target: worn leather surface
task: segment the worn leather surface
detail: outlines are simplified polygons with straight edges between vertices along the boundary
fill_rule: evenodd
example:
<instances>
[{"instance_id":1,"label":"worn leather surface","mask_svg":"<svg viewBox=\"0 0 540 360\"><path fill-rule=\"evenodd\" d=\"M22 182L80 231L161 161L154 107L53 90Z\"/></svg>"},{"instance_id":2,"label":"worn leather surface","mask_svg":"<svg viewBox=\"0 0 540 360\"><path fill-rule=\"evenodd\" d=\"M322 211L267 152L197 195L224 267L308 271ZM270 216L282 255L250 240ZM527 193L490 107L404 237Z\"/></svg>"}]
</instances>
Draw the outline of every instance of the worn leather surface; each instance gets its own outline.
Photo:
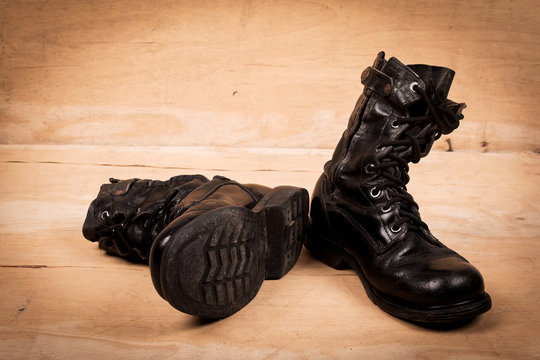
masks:
<instances>
[{"instance_id":1,"label":"worn leather surface","mask_svg":"<svg viewBox=\"0 0 540 360\"><path fill-rule=\"evenodd\" d=\"M90 204L83 228L83 236L91 241L99 241L99 247L111 254L124 257L130 260L147 262L153 241L160 232L173 221L187 223L196 216L217 208L234 205L252 208L271 188L256 184L242 185L225 177L215 176L211 181L201 175L179 175L166 181L131 179L123 180L111 179L109 184L102 185L96 199Z\"/></svg>"},{"instance_id":2,"label":"worn leather surface","mask_svg":"<svg viewBox=\"0 0 540 360\"><path fill-rule=\"evenodd\" d=\"M450 133L457 125L440 114L438 127L432 122L413 124L402 123L396 126L396 121L416 116L431 115L428 105L415 89L415 85L425 90L430 86L444 99L446 107L459 115L464 105L446 99L455 73L450 69L425 65L406 66L394 58L386 60L380 54L373 66L367 70L375 75L365 74L362 79L366 86L355 107L349 121L348 126L338 144L331 160L324 165L324 172L314 188L311 212L314 232L343 249L355 259L369 283L381 292L407 303L432 305L458 303L484 293L484 284L480 272L461 256L438 241L430 232L427 226L410 223L406 221L397 228L393 227L405 211L419 217L417 205L412 201L397 201L389 207L384 205L406 192L406 187L388 186L388 180L371 170L373 166L389 160L389 155L400 157L408 162L416 162L429 153L432 144L441 133ZM398 141L407 136L419 139L419 152L416 159L410 146L382 146L386 143ZM406 185L409 179L407 168L398 164L387 170Z\"/></svg>"},{"instance_id":3,"label":"worn leather surface","mask_svg":"<svg viewBox=\"0 0 540 360\"><path fill-rule=\"evenodd\" d=\"M152 239L167 225L170 220L162 211L166 208L172 208L196 188L209 181L206 177L199 175L179 175L166 181L133 179L121 180L111 179L109 184L103 184L100 188L98 195L90 204L83 227L83 236L90 241L99 241L102 249L112 254L122 256L134 261L147 261Z\"/></svg>"}]
</instances>

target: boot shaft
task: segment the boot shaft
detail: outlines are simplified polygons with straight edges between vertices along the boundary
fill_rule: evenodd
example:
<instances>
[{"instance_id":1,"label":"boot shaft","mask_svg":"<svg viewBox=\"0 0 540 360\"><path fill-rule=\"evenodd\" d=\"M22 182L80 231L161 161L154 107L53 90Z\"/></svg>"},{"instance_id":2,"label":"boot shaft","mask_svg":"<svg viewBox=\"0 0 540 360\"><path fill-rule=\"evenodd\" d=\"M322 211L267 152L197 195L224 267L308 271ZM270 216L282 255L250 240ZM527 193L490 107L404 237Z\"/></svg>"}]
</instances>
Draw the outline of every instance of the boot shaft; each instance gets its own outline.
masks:
<instances>
[{"instance_id":1,"label":"boot shaft","mask_svg":"<svg viewBox=\"0 0 540 360\"><path fill-rule=\"evenodd\" d=\"M402 240L414 232L429 243L436 245L437 241L430 233L428 227L421 219L417 205L407 190L409 162L415 163L428 154L433 143L443 134L447 134L457 128L462 117L461 111L465 105L446 99L455 73L448 68L424 65L405 65L395 58L384 60L384 53L379 53L372 67L368 67L362 74L362 82L365 86L349 120L348 126L338 144L331 160L325 164L324 171L313 192L311 215L314 226L318 226L321 232L327 231L332 223L339 224L339 220L331 220L332 213L342 220L340 212L344 211L365 228L372 240L377 251L384 251L388 245L397 240Z\"/></svg>"},{"instance_id":2,"label":"boot shaft","mask_svg":"<svg viewBox=\"0 0 540 360\"><path fill-rule=\"evenodd\" d=\"M132 179L124 180L110 179L110 183L102 185L96 199L91 203L83 228L83 234L89 241L99 241L99 247L109 253L123 257L133 261L147 261L153 241L160 232L175 219L182 215L194 217L216 208L234 205L251 208L272 189L259 185L251 184L243 185L221 176L215 176L211 181L201 175L180 175L165 181Z\"/></svg>"},{"instance_id":3,"label":"boot shaft","mask_svg":"<svg viewBox=\"0 0 540 360\"><path fill-rule=\"evenodd\" d=\"M395 58L384 60L384 53L380 52L372 67L368 67L363 73L361 80L365 87L350 117L348 126L338 144L332 158L325 166L325 174L332 183L343 190L355 192L358 184L373 178L374 166L389 157L396 165L391 171L405 185L408 181L408 162L416 162L428 154L434 141L443 134L447 134L457 128L462 117L461 111L465 106L446 99L454 76L454 71L448 68L424 65L405 65Z\"/></svg>"}]
</instances>

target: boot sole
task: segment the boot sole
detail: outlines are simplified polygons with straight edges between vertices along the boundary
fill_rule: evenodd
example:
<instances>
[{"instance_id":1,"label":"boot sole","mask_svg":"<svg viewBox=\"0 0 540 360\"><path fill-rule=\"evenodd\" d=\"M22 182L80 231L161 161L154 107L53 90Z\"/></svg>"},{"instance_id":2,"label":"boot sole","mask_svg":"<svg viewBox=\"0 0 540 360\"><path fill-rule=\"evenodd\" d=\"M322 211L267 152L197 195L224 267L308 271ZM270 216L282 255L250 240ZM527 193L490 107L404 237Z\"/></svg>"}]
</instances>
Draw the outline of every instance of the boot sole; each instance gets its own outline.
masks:
<instances>
[{"instance_id":1,"label":"boot sole","mask_svg":"<svg viewBox=\"0 0 540 360\"><path fill-rule=\"evenodd\" d=\"M338 270L349 269L353 269L359 277L366 292L370 300L382 310L394 316L410 321L420 323L457 323L471 319L476 316L488 311L492 305L490 296L485 292L478 296L469 300L453 304L433 305L416 304L404 301L395 297L385 294L373 286L368 280L355 258L343 248L318 234L313 234L310 228L310 233L304 245L314 256L327 265Z\"/></svg>"},{"instance_id":2,"label":"boot sole","mask_svg":"<svg viewBox=\"0 0 540 360\"><path fill-rule=\"evenodd\" d=\"M284 276L294 265L299 257L306 234L306 227L308 219L309 197L306 189L284 186L275 188L261 200L253 210L242 207L234 206L217 209L197 217L184 226L166 228L159 236L162 249L158 260L151 256L152 265L151 270L159 267L159 271L152 271L153 282L159 294L174 307L182 312L204 318L221 318L229 316L240 310L254 298L265 279L278 279Z\"/></svg>"}]
</instances>

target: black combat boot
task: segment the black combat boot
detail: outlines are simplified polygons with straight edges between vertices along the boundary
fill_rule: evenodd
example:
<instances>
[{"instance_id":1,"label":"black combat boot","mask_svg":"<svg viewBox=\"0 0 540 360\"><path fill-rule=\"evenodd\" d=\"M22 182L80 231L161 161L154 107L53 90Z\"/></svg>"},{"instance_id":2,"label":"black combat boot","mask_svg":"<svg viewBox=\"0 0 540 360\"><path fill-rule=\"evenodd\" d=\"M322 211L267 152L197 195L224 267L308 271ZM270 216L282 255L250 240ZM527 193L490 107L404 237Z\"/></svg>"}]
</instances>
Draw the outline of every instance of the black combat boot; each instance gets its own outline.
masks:
<instances>
[{"instance_id":1,"label":"black combat boot","mask_svg":"<svg viewBox=\"0 0 540 360\"><path fill-rule=\"evenodd\" d=\"M207 178L201 175L180 175L165 181L132 179L124 180L110 179L110 184L103 184L100 189L97 198L90 204L83 227L83 236L90 241L98 241L99 247L110 254L122 257L134 262L147 262L154 237L167 225L172 208L176 205L188 194L200 185L209 182Z\"/></svg>"},{"instance_id":2,"label":"black combat boot","mask_svg":"<svg viewBox=\"0 0 540 360\"><path fill-rule=\"evenodd\" d=\"M381 51L374 64L363 72L361 80L365 88L354 109L346 129L330 161L325 164L324 171L314 189L311 210L312 223L306 245L312 254L328 265L337 269L352 268L359 275L370 299L383 310L395 316L412 321L426 323L455 322L471 318L490 309L492 300L484 290L484 283L480 272L461 256L438 241L430 232L427 225L421 220L417 205L407 190L409 162L415 163L428 154L434 141L458 127L464 105L446 99L455 73L447 68L423 65L405 65L393 57L386 61Z\"/></svg>"},{"instance_id":3,"label":"black combat boot","mask_svg":"<svg viewBox=\"0 0 540 360\"><path fill-rule=\"evenodd\" d=\"M153 283L159 294L176 308L184 312L206 318L222 318L233 314L250 302L257 293L264 279L280 279L291 269L298 259L306 234L309 204L308 192L304 189L290 186L281 186L273 189L259 185L249 184L243 185L231 180L217 176L210 180L201 175L183 175L164 181L131 179L122 181L111 179L111 184L102 185L97 198L91 203L83 228L84 237L92 241L99 241L99 246L111 254L126 258L131 261L148 262L150 253L150 266Z\"/></svg>"},{"instance_id":4,"label":"black combat boot","mask_svg":"<svg viewBox=\"0 0 540 360\"><path fill-rule=\"evenodd\" d=\"M150 266L153 283L159 294L173 306L183 312L205 318L222 318L237 312L253 299L265 279L278 279L284 276L297 261L305 238L308 220L309 196L305 189L283 185L272 189L258 185L243 185L222 177L214 177L214 179L200 186L184 198L173 210L173 221L163 229L155 239L150 256Z\"/></svg>"}]
</instances>

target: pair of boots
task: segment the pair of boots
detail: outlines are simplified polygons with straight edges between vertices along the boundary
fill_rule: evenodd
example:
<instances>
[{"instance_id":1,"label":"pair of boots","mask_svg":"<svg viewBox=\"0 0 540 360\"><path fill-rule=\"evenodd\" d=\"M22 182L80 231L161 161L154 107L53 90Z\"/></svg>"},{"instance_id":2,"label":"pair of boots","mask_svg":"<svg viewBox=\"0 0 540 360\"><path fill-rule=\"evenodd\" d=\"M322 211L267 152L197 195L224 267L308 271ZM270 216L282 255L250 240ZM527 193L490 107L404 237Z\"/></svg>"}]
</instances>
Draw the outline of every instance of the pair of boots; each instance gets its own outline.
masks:
<instances>
[{"instance_id":1,"label":"pair of boots","mask_svg":"<svg viewBox=\"0 0 540 360\"><path fill-rule=\"evenodd\" d=\"M490 309L492 300L484 290L482 275L467 260L438 241L421 219L417 205L407 190L409 162L415 163L428 154L434 141L457 128L465 105L447 99L454 72L447 68L423 65L405 65L395 58L386 59L381 51L372 65L363 72L361 82L365 87L350 117L349 124L314 189L309 222L308 214L309 200L306 189L288 186L271 189L260 185L242 184L219 176L209 180L200 175L178 176L165 181L131 179L122 181L111 179L111 184L102 185L97 198L91 203L83 229L84 236L109 253L137 261L149 262L154 286L160 295L181 312L208 318L222 318L233 314L254 298L264 279L278 279L284 276L297 261L303 243L312 254L326 264L337 269L352 268L359 276L370 299L383 310L397 317L423 323L454 322L469 319Z\"/></svg>"}]
</instances>

